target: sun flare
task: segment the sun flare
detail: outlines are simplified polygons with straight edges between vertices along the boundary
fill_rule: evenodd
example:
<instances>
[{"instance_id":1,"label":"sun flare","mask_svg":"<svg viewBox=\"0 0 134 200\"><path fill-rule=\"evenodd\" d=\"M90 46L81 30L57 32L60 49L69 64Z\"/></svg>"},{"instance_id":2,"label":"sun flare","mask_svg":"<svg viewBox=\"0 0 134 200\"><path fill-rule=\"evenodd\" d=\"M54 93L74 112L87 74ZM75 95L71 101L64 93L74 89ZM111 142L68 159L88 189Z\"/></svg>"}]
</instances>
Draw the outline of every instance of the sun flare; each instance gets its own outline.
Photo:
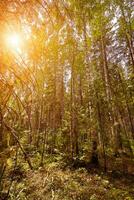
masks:
<instances>
[{"instance_id":1,"label":"sun flare","mask_svg":"<svg viewBox=\"0 0 134 200\"><path fill-rule=\"evenodd\" d=\"M19 49L21 45L21 38L19 34L13 33L15 34L9 34L11 35L7 36L7 42L9 46L15 50Z\"/></svg>"}]
</instances>

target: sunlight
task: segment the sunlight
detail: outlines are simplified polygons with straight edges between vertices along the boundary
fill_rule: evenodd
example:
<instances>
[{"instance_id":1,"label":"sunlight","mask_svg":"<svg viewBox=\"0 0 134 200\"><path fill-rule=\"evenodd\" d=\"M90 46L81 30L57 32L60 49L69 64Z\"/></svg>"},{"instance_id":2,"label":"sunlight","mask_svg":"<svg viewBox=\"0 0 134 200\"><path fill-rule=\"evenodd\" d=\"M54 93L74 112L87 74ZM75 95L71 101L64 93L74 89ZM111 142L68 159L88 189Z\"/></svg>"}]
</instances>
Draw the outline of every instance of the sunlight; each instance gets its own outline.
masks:
<instances>
[{"instance_id":1,"label":"sunlight","mask_svg":"<svg viewBox=\"0 0 134 200\"><path fill-rule=\"evenodd\" d=\"M12 48L14 50L19 50L22 42L21 43L21 38L19 34L15 33L12 34L11 33L8 37L7 35L7 42L8 46Z\"/></svg>"}]
</instances>

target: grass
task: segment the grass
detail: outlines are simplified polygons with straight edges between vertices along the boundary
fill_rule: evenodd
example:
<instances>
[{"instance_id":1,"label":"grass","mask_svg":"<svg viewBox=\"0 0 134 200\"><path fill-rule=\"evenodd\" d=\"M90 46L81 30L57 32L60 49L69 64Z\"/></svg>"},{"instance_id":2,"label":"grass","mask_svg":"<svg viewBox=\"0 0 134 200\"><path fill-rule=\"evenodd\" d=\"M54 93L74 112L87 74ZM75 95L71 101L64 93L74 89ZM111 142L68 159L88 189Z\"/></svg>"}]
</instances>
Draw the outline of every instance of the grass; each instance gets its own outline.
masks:
<instances>
[{"instance_id":1,"label":"grass","mask_svg":"<svg viewBox=\"0 0 134 200\"><path fill-rule=\"evenodd\" d=\"M20 179L14 180L11 188L10 195L10 200L133 200L134 193L133 184L132 180L128 180L127 177L118 178L114 178L111 176L102 173L102 172L90 170L88 171L84 168L80 168L76 170L73 170L67 167L63 170L62 166L59 164L60 162L53 161L49 163L46 162L45 166L37 169L33 171L31 170L24 171L25 175ZM22 172L21 175L22 177Z\"/></svg>"}]
</instances>

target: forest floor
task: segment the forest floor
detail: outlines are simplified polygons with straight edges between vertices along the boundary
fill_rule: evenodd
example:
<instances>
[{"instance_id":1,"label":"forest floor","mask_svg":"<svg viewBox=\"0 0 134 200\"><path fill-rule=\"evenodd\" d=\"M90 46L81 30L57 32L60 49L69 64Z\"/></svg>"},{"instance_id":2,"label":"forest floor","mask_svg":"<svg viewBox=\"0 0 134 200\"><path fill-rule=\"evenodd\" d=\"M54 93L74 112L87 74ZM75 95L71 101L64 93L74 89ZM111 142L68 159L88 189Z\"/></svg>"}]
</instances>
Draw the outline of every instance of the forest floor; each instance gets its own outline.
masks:
<instances>
[{"instance_id":1,"label":"forest floor","mask_svg":"<svg viewBox=\"0 0 134 200\"><path fill-rule=\"evenodd\" d=\"M39 169L29 170L24 170L16 172L10 190L10 194L8 199L15 200L134 200L134 180L132 176L122 176L118 173L112 174L107 174L99 170L89 169L88 171L84 168L72 169L68 167L63 168L59 161L55 162L48 163L42 167L37 168Z\"/></svg>"}]
</instances>

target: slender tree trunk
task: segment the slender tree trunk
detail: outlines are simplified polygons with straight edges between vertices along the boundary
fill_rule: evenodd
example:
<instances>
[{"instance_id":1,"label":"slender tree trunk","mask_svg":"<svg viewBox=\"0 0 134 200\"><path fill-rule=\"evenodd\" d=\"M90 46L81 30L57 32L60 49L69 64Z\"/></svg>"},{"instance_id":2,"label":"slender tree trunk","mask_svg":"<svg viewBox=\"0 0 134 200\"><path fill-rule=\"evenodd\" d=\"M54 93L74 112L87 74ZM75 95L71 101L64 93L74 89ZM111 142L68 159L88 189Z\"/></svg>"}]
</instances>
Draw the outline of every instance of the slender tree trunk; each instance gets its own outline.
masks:
<instances>
[{"instance_id":1,"label":"slender tree trunk","mask_svg":"<svg viewBox=\"0 0 134 200\"><path fill-rule=\"evenodd\" d=\"M100 101L97 91L96 92L97 105L95 106L97 106L97 110L98 120L100 133L102 142L103 155L104 159L104 170L106 173L107 169L107 163L106 154L105 145L106 147L105 142L105 138L104 137L106 134L103 127L103 123L101 114L100 105L99 101Z\"/></svg>"},{"instance_id":2,"label":"slender tree trunk","mask_svg":"<svg viewBox=\"0 0 134 200\"><path fill-rule=\"evenodd\" d=\"M123 22L125 27L124 26L125 30L125 32L127 47L128 47L131 60L133 69L133 73L134 71L134 51L133 42L132 35L133 35L131 31L133 30L129 29L128 28L128 22L126 20L125 13L123 5L123 2L120 1L119 4L121 12L123 18Z\"/></svg>"}]
</instances>

